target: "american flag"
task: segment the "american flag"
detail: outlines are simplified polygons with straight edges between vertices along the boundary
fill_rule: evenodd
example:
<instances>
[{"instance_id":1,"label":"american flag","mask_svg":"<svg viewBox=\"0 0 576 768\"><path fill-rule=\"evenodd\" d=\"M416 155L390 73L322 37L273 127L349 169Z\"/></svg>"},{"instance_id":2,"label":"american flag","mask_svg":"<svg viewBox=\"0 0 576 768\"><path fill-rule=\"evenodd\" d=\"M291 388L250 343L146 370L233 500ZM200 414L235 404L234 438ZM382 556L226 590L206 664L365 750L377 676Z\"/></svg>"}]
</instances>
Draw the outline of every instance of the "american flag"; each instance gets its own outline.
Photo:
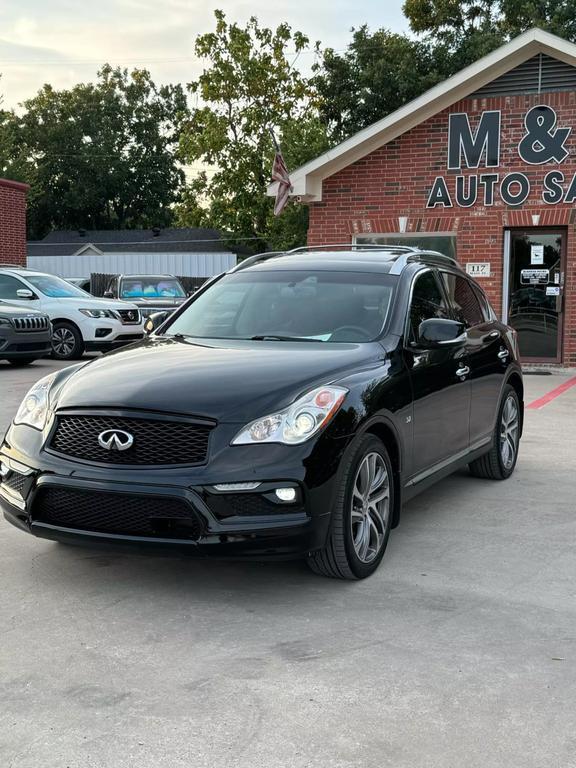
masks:
<instances>
[{"instance_id":1,"label":"american flag","mask_svg":"<svg viewBox=\"0 0 576 768\"><path fill-rule=\"evenodd\" d=\"M275 154L272 169L272 181L278 182L278 188L274 208L274 215L278 217L288 202L289 196L293 189L289 176L288 170L282 155L278 149Z\"/></svg>"}]
</instances>

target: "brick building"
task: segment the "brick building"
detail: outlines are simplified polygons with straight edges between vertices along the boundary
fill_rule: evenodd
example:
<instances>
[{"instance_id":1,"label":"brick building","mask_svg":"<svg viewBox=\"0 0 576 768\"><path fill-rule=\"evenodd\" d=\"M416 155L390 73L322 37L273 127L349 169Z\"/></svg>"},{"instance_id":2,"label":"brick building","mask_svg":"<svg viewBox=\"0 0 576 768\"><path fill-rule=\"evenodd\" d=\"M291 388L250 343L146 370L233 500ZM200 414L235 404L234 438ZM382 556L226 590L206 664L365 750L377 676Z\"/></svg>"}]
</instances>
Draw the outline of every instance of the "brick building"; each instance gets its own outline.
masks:
<instances>
[{"instance_id":1,"label":"brick building","mask_svg":"<svg viewBox=\"0 0 576 768\"><path fill-rule=\"evenodd\" d=\"M0 178L0 263L26 265L26 197L29 186L25 184Z\"/></svg>"},{"instance_id":2,"label":"brick building","mask_svg":"<svg viewBox=\"0 0 576 768\"><path fill-rule=\"evenodd\" d=\"M354 242L405 243L441 251L456 257L485 288L498 312L518 330L523 360L576 365L576 130L576 45L536 29L526 33L291 174L295 196L310 207L309 244Z\"/></svg>"}]
</instances>

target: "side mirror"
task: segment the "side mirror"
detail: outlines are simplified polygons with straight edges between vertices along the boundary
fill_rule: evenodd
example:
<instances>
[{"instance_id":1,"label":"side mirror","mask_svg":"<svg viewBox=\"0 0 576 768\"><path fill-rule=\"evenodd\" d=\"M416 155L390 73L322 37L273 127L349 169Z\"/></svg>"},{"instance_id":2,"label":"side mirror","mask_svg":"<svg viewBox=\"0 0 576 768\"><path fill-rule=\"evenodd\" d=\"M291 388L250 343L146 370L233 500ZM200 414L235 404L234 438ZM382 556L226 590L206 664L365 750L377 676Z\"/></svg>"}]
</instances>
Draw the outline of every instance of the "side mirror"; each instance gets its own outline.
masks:
<instances>
[{"instance_id":1,"label":"side mirror","mask_svg":"<svg viewBox=\"0 0 576 768\"><path fill-rule=\"evenodd\" d=\"M114 298L114 295L112 291L108 290L106 290L103 295L104 298L108 298L110 299Z\"/></svg>"},{"instance_id":2,"label":"side mirror","mask_svg":"<svg viewBox=\"0 0 576 768\"><path fill-rule=\"evenodd\" d=\"M18 298L32 300L36 298L34 293L31 290L27 289L18 289L16 293Z\"/></svg>"},{"instance_id":3,"label":"side mirror","mask_svg":"<svg viewBox=\"0 0 576 768\"><path fill-rule=\"evenodd\" d=\"M465 340L466 330L464 323L449 319L432 318L424 321L420 324L418 331L419 336L417 346L430 349L459 344Z\"/></svg>"},{"instance_id":4,"label":"side mirror","mask_svg":"<svg viewBox=\"0 0 576 768\"><path fill-rule=\"evenodd\" d=\"M144 330L147 335L149 335L157 329L171 313L167 311L161 311L150 314L144 323Z\"/></svg>"}]
</instances>

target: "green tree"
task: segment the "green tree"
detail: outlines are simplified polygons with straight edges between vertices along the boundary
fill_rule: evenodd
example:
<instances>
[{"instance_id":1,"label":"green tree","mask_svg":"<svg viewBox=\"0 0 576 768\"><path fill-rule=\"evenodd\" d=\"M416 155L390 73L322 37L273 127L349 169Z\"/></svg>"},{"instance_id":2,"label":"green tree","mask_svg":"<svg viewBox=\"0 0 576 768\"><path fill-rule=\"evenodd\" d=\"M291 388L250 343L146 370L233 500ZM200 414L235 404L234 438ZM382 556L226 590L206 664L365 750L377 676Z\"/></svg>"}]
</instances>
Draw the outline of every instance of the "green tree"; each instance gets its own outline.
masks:
<instances>
[{"instance_id":1,"label":"green tree","mask_svg":"<svg viewBox=\"0 0 576 768\"><path fill-rule=\"evenodd\" d=\"M318 69L315 84L321 98L320 112L334 140L340 141L388 114L420 94L443 78L444 72L435 59L433 47L430 43L412 39L405 35L393 33L385 29L372 32L364 25L352 31L352 40L343 55L328 48L324 53L322 64Z\"/></svg>"},{"instance_id":2,"label":"green tree","mask_svg":"<svg viewBox=\"0 0 576 768\"><path fill-rule=\"evenodd\" d=\"M292 169L315 156L327 147L326 132L317 117L315 91L294 65L296 57L309 46L309 38L282 23L274 30L260 26L253 16L244 27L228 22L223 12L217 10L215 31L198 37L195 46L196 54L206 60L206 67L198 79L189 84L189 90L200 102L180 137L181 160L195 167L210 166L216 170L200 171L188 187L177 210L177 221L183 225L206 225L231 233L231 238L244 245L251 244L253 250L302 242L306 230L307 212L304 206L289 207L278 221L273 221L273 201L266 196L274 150L269 129L274 130L281 143L288 167Z\"/></svg>"},{"instance_id":3,"label":"green tree","mask_svg":"<svg viewBox=\"0 0 576 768\"><path fill-rule=\"evenodd\" d=\"M105 65L99 72L97 83L78 84L71 89L58 91L47 84L32 98L24 102L25 113L18 121L13 157L28 157L32 166L28 221L30 236L39 238L53 228L126 228L168 225L172 218L172 206L183 183L183 173L175 157L180 123L187 113L186 96L180 85L156 87L147 70L130 71Z\"/></svg>"},{"instance_id":4,"label":"green tree","mask_svg":"<svg viewBox=\"0 0 576 768\"><path fill-rule=\"evenodd\" d=\"M538 27L570 40L576 39L576 0L465 0L405 0L403 8L414 32L424 35L425 39L433 41L438 50L442 50L447 58L448 70L452 73L476 60L512 38L533 27Z\"/></svg>"}]
</instances>

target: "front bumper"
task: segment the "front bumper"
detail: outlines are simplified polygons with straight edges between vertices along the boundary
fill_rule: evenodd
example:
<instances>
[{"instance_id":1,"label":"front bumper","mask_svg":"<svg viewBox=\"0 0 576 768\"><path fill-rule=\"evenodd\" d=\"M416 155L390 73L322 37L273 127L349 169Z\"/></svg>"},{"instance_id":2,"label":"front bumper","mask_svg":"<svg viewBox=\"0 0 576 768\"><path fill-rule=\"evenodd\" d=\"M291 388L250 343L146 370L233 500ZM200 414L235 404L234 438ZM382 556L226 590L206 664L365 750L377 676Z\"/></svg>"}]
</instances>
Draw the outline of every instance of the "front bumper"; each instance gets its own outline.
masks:
<instances>
[{"instance_id":1,"label":"front bumper","mask_svg":"<svg viewBox=\"0 0 576 768\"><path fill-rule=\"evenodd\" d=\"M203 467L139 469L89 465L63 459L42 451L34 458L24 455L10 444L9 435L16 430L34 432L25 428L12 428L0 453L4 474L0 489L0 504L6 520L22 530L42 538L80 543L177 550L200 556L239 557L260 559L301 557L324 546L328 532L340 456L345 447L344 440L328 440L329 455L320 462L309 456L310 449L282 446L228 447L233 455L215 457L215 461ZM258 478L258 489L218 491L213 487L220 483L250 482ZM276 487L296 489L295 503L280 503L274 493ZM110 526L108 521L127 505L131 526ZM82 518L79 512L84 507L89 510L89 518ZM178 509L174 514L163 510ZM148 518L142 527L142 516Z\"/></svg>"},{"instance_id":2,"label":"front bumper","mask_svg":"<svg viewBox=\"0 0 576 768\"><path fill-rule=\"evenodd\" d=\"M105 338L86 341L84 345L86 351L97 351L104 352L113 350L142 340L145 334L142 332L133 332L127 333L119 334L112 339Z\"/></svg>"},{"instance_id":3,"label":"front bumper","mask_svg":"<svg viewBox=\"0 0 576 768\"><path fill-rule=\"evenodd\" d=\"M18 332L2 327L3 334L0 338L0 359L13 359L31 357L40 358L48 355L51 351L51 331L45 330L34 332Z\"/></svg>"}]
</instances>

